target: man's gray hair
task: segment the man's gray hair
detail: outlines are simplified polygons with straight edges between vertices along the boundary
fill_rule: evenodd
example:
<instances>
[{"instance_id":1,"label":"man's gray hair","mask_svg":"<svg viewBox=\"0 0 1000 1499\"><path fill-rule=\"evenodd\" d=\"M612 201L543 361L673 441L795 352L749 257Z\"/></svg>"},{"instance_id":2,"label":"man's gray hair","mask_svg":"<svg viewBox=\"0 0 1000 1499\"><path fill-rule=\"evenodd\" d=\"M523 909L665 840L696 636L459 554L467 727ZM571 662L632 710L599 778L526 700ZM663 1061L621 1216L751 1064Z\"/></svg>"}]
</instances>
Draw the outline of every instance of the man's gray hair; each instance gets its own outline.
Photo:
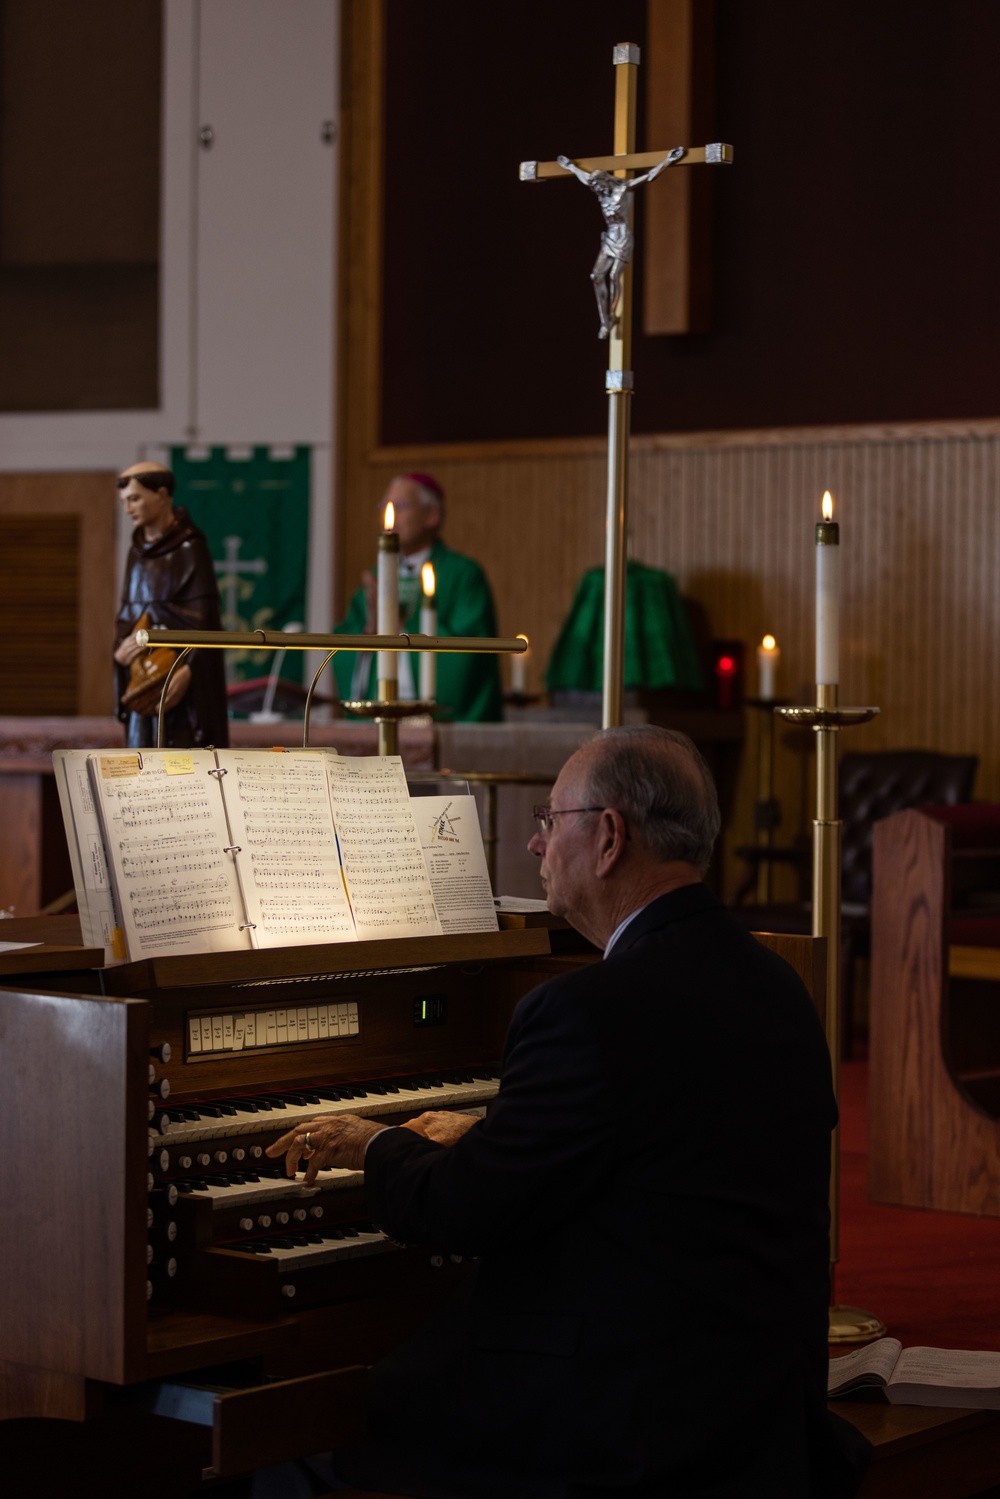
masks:
<instances>
[{"instance_id":1,"label":"man's gray hair","mask_svg":"<svg viewBox=\"0 0 1000 1499\"><path fill-rule=\"evenodd\" d=\"M421 482L421 477L414 474L398 474L395 479L411 483L416 490L421 504L424 509L436 508L443 524L445 511L445 498L443 489L434 482L433 488L428 484Z\"/></svg>"},{"instance_id":2,"label":"man's gray hair","mask_svg":"<svg viewBox=\"0 0 1000 1499\"><path fill-rule=\"evenodd\" d=\"M591 804L617 809L624 817L630 836L639 839L656 858L664 862L684 860L703 872L708 868L721 823L716 786L706 763L692 741L682 732L649 725L605 729L588 743L599 750L591 766L585 799Z\"/></svg>"}]
</instances>

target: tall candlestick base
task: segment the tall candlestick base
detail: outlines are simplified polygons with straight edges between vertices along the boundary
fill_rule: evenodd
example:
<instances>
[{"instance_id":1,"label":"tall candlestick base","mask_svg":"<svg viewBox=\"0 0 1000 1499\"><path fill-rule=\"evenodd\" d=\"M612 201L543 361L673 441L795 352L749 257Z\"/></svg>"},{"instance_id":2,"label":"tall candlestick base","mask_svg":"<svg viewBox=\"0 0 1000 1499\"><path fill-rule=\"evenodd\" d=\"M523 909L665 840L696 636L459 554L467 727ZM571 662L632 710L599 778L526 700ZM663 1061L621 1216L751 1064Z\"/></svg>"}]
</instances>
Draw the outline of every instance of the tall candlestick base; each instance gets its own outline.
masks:
<instances>
[{"instance_id":1,"label":"tall candlestick base","mask_svg":"<svg viewBox=\"0 0 1000 1499\"><path fill-rule=\"evenodd\" d=\"M844 1305L832 1305L829 1310L828 1343L833 1344L858 1344L870 1342L882 1337L886 1334L886 1325L876 1316L856 1307Z\"/></svg>"},{"instance_id":2,"label":"tall candlestick base","mask_svg":"<svg viewBox=\"0 0 1000 1499\"><path fill-rule=\"evenodd\" d=\"M775 710L786 721L814 729L817 747L816 816L814 820L812 925L813 935L827 939L825 1027L830 1055L834 1093L839 1102L840 1023L841 893L841 822L838 815L837 736L842 729L868 722L879 713L878 707L842 708L838 705L838 687L834 684L818 685L816 707L782 707ZM858 1308L833 1305L830 1310L829 1339L832 1343L867 1342L883 1335L886 1329L879 1318ZM840 1160L839 1129L834 1131L831 1154L830 1204L830 1243L831 1283L839 1255Z\"/></svg>"},{"instance_id":3,"label":"tall candlestick base","mask_svg":"<svg viewBox=\"0 0 1000 1499\"><path fill-rule=\"evenodd\" d=\"M398 726L401 718L432 714L435 704L426 701L389 699L385 700L366 700L344 701L341 706L348 712L360 717L370 718L375 722L378 732L378 755L398 755Z\"/></svg>"}]
</instances>

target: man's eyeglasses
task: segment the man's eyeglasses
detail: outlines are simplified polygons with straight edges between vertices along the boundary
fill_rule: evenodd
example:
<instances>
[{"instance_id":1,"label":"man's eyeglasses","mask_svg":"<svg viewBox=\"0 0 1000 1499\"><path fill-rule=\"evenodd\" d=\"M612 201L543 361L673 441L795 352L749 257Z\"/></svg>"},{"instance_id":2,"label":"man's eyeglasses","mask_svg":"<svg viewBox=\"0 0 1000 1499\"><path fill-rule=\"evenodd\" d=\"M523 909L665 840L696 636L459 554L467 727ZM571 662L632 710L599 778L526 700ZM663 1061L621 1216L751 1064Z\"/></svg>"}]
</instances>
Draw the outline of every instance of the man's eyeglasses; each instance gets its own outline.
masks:
<instances>
[{"instance_id":1,"label":"man's eyeglasses","mask_svg":"<svg viewBox=\"0 0 1000 1499\"><path fill-rule=\"evenodd\" d=\"M548 836L553 829L555 816L570 815L577 813L603 812L607 809L602 806L583 807L574 809L560 809L553 811L546 805L534 805L533 810L533 816L539 835Z\"/></svg>"}]
</instances>

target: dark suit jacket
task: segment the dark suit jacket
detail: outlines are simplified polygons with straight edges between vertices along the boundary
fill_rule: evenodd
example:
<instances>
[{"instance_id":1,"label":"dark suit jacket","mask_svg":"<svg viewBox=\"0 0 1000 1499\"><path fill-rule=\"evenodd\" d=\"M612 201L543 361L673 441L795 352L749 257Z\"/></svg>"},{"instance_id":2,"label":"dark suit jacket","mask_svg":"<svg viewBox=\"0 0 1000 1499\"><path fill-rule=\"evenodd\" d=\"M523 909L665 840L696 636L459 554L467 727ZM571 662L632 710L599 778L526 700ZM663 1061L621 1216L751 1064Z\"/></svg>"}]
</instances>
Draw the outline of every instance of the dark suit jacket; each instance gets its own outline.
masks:
<instances>
[{"instance_id":1,"label":"dark suit jacket","mask_svg":"<svg viewBox=\"0 0 1000 1499\"><path fill-rule=\"evenodd\" d=\"M831 1134L836 1116L827 1046L807 992L792 970L738 927L700 884L660 897L631 923L608 960L545 982L518 1005L507 1036L499 1096L488 1117L449 1149L402 1130L385 1131L369 1147L365 1176L372 1217L402 1242L481 1258L443 1314L372 1371L372 1445L338 1468L347 1479L412 1495L549 1499L612 1493L781 1499L852 1492L825 1415L828 1297L828 1189Z\"/></svg>"}]
</instances>

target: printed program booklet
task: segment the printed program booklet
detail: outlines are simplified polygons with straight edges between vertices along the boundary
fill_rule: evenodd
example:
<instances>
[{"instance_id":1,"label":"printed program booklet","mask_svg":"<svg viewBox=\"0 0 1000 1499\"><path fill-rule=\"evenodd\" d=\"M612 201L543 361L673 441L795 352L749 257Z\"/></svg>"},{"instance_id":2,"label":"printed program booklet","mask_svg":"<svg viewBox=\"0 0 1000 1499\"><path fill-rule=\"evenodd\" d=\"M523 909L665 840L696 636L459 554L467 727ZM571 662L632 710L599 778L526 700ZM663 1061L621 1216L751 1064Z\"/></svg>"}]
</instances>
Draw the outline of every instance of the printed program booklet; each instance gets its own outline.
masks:
<instances>
[{"instance_id":1,"label":"printed program booklet","mask_svg":"<svg viewBox=\"0 0 1000 1499\"><path fill-rule=\"evenodd\" d=\"M829 1362L828 1393L830 1397L847 1396L868 1390L880 1390L891 1404L973 1409L1000 1409L1000 1352L945 1349L916 1346L905 1349L895 1338L884 1338Z\"/></svg>"}]
</instances>

